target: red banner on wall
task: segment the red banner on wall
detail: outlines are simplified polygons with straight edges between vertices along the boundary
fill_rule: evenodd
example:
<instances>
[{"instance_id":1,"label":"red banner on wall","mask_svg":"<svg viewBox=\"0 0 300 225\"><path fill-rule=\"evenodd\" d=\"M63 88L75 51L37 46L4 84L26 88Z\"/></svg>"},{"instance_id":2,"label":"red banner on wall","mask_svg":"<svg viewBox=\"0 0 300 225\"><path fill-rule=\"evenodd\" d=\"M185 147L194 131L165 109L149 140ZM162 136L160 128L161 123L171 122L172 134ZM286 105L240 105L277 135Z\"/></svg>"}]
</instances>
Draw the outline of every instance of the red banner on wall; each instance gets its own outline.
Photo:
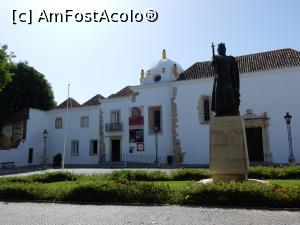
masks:
<instances>
[{"instance_id":1,"label":"red banner on wall","mask_svg":"<svg viewBox=\"0 0 300 225\"><path fill-rule=\"evenodd\" d=\"M142 125L144 125L144 117L129 117L129 126Z\"/></svg>"}]
</instances>

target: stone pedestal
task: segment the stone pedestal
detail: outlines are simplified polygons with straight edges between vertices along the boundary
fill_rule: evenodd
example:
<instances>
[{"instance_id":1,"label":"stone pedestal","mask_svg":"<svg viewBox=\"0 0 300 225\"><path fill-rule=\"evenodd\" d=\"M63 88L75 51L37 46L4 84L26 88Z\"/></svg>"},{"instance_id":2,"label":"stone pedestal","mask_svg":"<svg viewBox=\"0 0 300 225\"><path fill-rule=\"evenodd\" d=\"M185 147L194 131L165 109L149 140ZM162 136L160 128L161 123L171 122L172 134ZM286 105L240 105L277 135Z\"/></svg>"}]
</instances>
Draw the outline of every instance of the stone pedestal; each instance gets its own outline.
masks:
<instances>
[{"instance_id":1,"label":"stone pedestal","mask_svg":"<svg viewBox=\"0 0 300 225\"><path fill-rule=\"evenodd\" d=\"M214 181L228 181L232 180L237 181L243 181L248 179L247 172L248 174L249 164L247 146L246 140L245 129L243 120L241 116L227 116L223 117L212 117L210 125L210 168L212 173L212 177Z\"/></svg>"}]
</instances>

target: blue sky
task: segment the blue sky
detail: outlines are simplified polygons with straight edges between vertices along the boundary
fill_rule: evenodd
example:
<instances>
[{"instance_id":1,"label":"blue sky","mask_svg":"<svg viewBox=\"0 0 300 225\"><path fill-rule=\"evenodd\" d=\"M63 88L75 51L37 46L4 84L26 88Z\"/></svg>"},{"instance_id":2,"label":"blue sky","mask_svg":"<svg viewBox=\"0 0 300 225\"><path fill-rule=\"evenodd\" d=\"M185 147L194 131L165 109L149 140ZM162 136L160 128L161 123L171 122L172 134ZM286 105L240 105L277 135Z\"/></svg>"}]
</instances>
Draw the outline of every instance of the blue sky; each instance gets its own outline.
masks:
<instances>
[{"instance_id":1,"label":"blue sky","mask_svg":"<svg viewBox=\"0 0 300 225\"><path fill-rule=\"evenodd\" d=\"M211 60L211 42L225 42L227 47L227 54L235 56L283 48L293 48L300 51L300 1L296 0L263 0L180 0L87 0L83 1L73 0L1 0L0 13L0 43L8 45L10 50L15 52L17 56L16 61L27 61L45 76L52 86L56 101L60 104L67 96L67 83L71 84L70 95L81 104L96 94L107 96L128 85L139 85L140 70L149 68L152 63L160 59L163 48L167 49L167 57L177 61L185 70L197 61ZM60 12L70 9L81 12L92 12L96 10L100 12L105 9L110 12L126 12L132 9L143 12L148 8L153 8L158 12L159 18L154 24L144 21L140 23L41 23L35 22L31 25L23 24L12 25L12 13L14 9L20 12L32 9L34 18L44 9L48 12Z\"/></svg>"}]
</instances>

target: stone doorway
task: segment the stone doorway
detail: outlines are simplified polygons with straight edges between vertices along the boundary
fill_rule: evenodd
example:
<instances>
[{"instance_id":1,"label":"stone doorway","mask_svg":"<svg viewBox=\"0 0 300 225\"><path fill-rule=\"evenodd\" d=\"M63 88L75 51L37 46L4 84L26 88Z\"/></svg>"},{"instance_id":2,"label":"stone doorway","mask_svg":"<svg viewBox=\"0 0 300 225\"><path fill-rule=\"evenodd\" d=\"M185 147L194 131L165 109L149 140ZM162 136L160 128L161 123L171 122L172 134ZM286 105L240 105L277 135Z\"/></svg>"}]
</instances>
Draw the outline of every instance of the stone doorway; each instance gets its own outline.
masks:
<instances>
[{"instance_id":1,"label":"stone doorway","mask_svg":"<svg viewBox=\"0 0 300 225\"><path fill-rule=\"evenodd\" d=\"M262 128L260 127L255 127L253 128L246 128L246 132L247 144L248 151L249 161L256 161L260 162L264 161L263 146L262 132Z\"/></svg>"},{"instance_id":2,"label":"stone doorway","mask_svg":"<svg viewBox=\"0 0 300 225\"><path fill-rule=\"evenodd\" d=\"M254 114L252 109L248 109L244 115L243 115L245 126L247 141L248 153L250 162L272 162L272 153L270 152L269 141L268 129L269 125L269 118L266 112L265 111L262 115L258 116Z\"/></svg>"}]
</instances>

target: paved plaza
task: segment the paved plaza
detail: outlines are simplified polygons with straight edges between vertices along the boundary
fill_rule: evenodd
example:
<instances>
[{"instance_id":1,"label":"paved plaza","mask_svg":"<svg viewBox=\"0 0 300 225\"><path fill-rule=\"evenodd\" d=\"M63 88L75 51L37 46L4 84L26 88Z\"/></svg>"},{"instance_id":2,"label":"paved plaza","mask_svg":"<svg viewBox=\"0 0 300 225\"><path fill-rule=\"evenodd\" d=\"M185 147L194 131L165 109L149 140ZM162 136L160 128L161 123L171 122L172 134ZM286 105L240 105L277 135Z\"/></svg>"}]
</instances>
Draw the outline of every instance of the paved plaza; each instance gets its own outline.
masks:
<instances>
[{"instance_id":1,"label":"paved plaza","mask_svg":"<svg viewBox=\"0 0 300 225\"><path fill-rule=\"evenodd\" d=\"M19 225L21 224L28 225L93 225L105 224L106 225L149 225L157 224L164 225L198 225L202 224L209 225L214 225L218 224L227 225L232 225L236 224L241 225L285 225L299 225L300 221L300 211L272 211L262 210L230 209L195 207L165 206L122 206L102 205L98 206L94 205L78 205L66 204L44 203L10 203L0 202L0 225Z\"/></svg>"}]
</instances>

